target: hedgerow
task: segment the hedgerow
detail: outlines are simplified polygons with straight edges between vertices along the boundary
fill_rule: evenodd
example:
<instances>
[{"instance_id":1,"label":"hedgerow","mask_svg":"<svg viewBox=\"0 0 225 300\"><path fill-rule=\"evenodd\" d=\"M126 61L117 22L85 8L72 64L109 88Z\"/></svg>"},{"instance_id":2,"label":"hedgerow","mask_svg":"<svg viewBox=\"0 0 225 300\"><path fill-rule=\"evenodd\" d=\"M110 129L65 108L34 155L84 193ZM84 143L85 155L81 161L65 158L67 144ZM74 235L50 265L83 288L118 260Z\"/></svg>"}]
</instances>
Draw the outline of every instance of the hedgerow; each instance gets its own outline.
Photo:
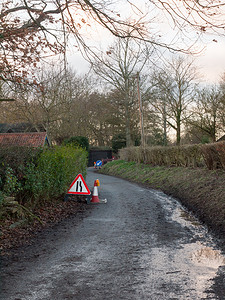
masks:
<instances>
[{"instance_id":1,"label":"hedgerow","mask_svg":"<svg viewBox=\"0 0 225 300\"><path fill-rule=\"evenodd\" d=\"M209 169L225 169L225 142L220 142L204 145L198 144L194 145L176 146L164 147L160 146L148 147L131 147L120 149L119 155L122 160L154 165L163 166L171 166L194 167L206 167Z\"/></svg>"},{"instance_id":2,"label":"hedgerow","mask_svg":"<svg viewBox=\"0 0 225 300\"><path fill-rule=\"evenodd\" d=\"M52 198L56 198L65 193L65 192L69 185L78 173L82 173L84 177L86 176L87 158L87 152L82 149L76 149L73 147L63 146L65 147L58 147L51 149L47 149L42 152L38 158L36 164L32 163L27 167L25 189L31 192L31 194L35 199L35 201L43 202L51 200Z\"/></svg>"},{"instance_id":3,"label":"hedgerow","mask_svg":"<svg viewBox=\"0 0 225 300\"><path fill-rule=\"evenodd\" d=\"M86 178L87 157L87 152L83 149L77 149L71 146L65 146L61 147L47 148L35 150L20 147L16 149L14 148L1 149L0 154L0 211L1 209L0 217L8 217L9 215L13 217L20 217L24 212L24 216L31 215L33 210L47 202L52 201L50 202L58 201L59 197L66 193L66 191L72 181L78 173L81 173Z\"/></svg>"}]
</instances>

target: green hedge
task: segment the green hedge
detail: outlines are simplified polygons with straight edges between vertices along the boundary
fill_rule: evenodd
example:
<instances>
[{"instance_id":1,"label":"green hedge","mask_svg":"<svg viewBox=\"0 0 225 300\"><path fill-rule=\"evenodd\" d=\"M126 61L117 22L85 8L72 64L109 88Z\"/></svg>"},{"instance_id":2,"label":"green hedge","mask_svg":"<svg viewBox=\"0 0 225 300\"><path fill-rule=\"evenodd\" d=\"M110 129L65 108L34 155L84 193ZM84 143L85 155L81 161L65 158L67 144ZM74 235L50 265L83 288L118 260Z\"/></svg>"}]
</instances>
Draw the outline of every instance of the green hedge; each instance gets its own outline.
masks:
<instances>
[{"instance_id":1,"label":"green hedge","mask_svg":"<svg viewBox=\"0 0 225 300\"><path fill-rule=\"evenodd\" d=\"M33 209L47 201L54 201L65 193L71 183L77 174L80 173L86 178L87 158L87 152L83 149L76 149L70 146L59 147L47 148L36 150L19 148L15 149L5 149L0 152L0 189L1 199L3 199L2 194L7 198L12 197L19 204ZM15 160L11 160L12 156Z\"/></svg>"},{"instance_id":2,"label":"green hedge","mask_svg":"<svg viewBox=\"0 0 225 300\"><path fill-rule=\"evenodd\" d=\"M64 194L71 183L77 174L82 173L83 176L86 177L87 160L87 152L82 149L76 149L73 147L63 146L65 147L58 147L51 149L47 149L43 151L37 160L37 166L33 163L30 164L27 169L26 178L25 190L30 192L33 197L40 202L47 201L58 197Z\"/></svg>"},{"instance_id":3,"label":"green hedge","mask_svg":"<svg viewBox=\"0 0 225 300\"><path fill-rule=\"evenodd\" d=\"M68 139L64 140L63 145L71 145L77 148L79 147L85 149L87 151L89 151L89 141L87 137L81 136L73 136L75 137L71 137Z\"/></svg>"},{"instance_id":4,"label":"green hedge","mask_svg":"<svg viewBox=\"0 0 225 300\"><path fill-rule=\"evenodd\" d=\"M3 190L3 186L5 182L6 178L6 173L8 172L12 172L20 181L23 176L24 176L26 171L25 170L29 163L30 163L36 159L43 150L40 148L21 147L17 147L13 146L15 147L4 147L0 148L0 190Z\"/></svg>"},{"instance_id":5,"label":"green hedge","mask_svg":"<svg viewBox=\"0 0 225 300\"><path fill-rule=\"evenodd\" d=\"M120 159L127 161L131 161L148 164L162 166L171 166L194 167L205 167L205 166L209 169L214 169L221 168L225 169L225 142L221 142L217 143L209 144L205 145L199 144L194 145L176 146L164 147L160 146L154 147L132 147L120 149L119 153Z\"/></svg>"}]
</instances>

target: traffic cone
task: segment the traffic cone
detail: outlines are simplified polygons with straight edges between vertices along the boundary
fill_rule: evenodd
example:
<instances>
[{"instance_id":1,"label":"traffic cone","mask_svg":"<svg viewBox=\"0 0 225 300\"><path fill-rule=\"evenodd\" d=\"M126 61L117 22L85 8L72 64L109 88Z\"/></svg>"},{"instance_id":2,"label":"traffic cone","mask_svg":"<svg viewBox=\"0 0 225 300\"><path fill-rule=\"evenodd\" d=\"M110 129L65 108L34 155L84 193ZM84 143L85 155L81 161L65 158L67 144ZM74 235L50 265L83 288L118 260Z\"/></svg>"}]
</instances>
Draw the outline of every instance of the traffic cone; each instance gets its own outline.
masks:
<instances>
[{"instance_id":1,"label":"traffic cone","mask_svg":"<svg viewBox=\"0 0 225 300\"><path fill-rule=\"evenodd\" d=\"M98 196L98 188L97 188L100 184L99 185L99 180L97 180L99 179L95 180L94 185L94 187L92 195L91 203L100 203L100 200Z\"/></svg>"}]
</instances>

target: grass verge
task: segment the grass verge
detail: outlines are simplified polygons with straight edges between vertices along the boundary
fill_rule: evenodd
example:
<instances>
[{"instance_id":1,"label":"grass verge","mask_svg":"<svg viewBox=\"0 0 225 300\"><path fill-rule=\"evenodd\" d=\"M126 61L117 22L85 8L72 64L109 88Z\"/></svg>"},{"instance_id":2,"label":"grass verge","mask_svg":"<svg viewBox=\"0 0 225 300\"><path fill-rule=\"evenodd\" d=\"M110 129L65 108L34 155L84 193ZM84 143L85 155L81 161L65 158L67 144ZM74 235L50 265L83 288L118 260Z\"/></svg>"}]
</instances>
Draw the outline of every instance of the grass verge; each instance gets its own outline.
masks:
<instances>
[{"instance_id":1,"label":"grass verge","mask_svg":"<svg viewBox=\"0 0 225 300\"><path fill-rule=\"evenodd\" d=\"M147 187L160 190L179 199L181 203L194 213L203 223L207 225L209 229L216 233L219 237L224 237L225 231L225 170L209 170L201 168L173 167L153 166L118 160L106 164L101 170L101 173L117 176L139 183L143 184Z\"/></svg>"}]
</instances>

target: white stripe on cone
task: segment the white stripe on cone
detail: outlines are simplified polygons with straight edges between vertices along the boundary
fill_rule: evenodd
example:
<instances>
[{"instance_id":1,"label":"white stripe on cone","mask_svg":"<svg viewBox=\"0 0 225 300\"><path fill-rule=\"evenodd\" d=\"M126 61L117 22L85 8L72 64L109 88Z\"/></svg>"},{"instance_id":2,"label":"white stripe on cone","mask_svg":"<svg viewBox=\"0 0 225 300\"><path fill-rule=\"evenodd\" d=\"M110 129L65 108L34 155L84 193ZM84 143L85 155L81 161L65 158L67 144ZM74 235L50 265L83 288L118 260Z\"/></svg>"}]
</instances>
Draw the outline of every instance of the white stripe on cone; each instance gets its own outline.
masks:
<instances>
[{"instance_id":1,"label":"white stripe on cone","mask_svg":"<svg viewBox=\"0 0 225 300\"><path fill-rule=\"evenodd\" d=\"M100 203L100 200L98 196L98 190L97 186L94 186L93 192L92 196L91 203Z\"/></svg>"}]
</instances>

